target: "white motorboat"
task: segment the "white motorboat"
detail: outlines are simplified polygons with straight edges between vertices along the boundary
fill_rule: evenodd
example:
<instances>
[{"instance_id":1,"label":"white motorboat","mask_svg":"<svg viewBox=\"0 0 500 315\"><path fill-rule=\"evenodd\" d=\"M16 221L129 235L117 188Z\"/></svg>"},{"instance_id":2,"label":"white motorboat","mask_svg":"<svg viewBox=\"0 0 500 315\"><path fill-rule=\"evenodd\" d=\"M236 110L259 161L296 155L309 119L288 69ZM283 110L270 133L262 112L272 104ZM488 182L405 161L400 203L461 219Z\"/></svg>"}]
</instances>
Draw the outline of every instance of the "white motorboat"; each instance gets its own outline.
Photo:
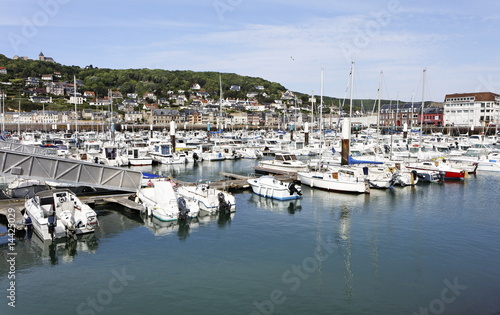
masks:
<instances>
[{"instance_id":1,"label":"white motorboat","mask_svg":"<svg viewBox=\"0 0 500 315\"><path fill-rule=\"evenodd\" d=\"M447 160L452 164L456 162L467 163L473 163L477 165L477 171L500 171L500 153L496 152L491 152L484 148L477 148L469 148L463 155L455 156L450 156Z\"/></svg>"},{"instance_id":2,"label":"white motorboat","mask_svg":"<svg viewBox=\"0 0 500 315\"><path fill-rule=\"evenodd\" d=\"M162 164L185 164L187 161L186 155L182 153L176 152L173 150L171 143L159 143L154 145L151 151L149 151L149 154L153 159L155 161Z\"/></svg>"},{"instance_id":3,"label":"white motorboat","mask_svg":"<svg viewBox=\"0 0 500 315\"><path fill-rule=\"evenodd\" d=\"M34 197L35 193L49 189L45 181L41 180L25 178L18 178L13 181L4 189L3 193L5 194L5 198L29 198Z\"/></svg>"},{"instance_id":4,"label":"white motorboat","mask_svg":"<svg viewBox=\"0 0 500 315\"><path fill-rule=\"evenodd\" d=\"M298 172L297 175L302 184L308 185L313 188L342 192L357 193L369 193L370 189L368 181L358 175L352 170L341 168L334 170L329 170L309 172Z\"/></svg>"},{"instance_id":5,"label":"white motorboat","mask_svg":"<svg viewBox=\"0 0 500 315\"><path fill-rule=\"evenodd\" d=\"M127 148L127 157L130 165L135 166L153 165L153 158L148 155L147 143L138 141L132 142L132 146Z\"/></svg>"},{"instance_id":6,"label":"white motorboat","mask_svg":"<svg viewBox=\"0 0 500 315\"><path fill-rule=\"evenodd\" d=\"M298 172L306 172L309 170L307 164L297 159L297 158L294 154L286 153L276 153L274 160L263 160L259 162L258 166L255 167L255 172L263 174L294 174Z\"/></svg>"},{"instance_id":7,"label":"white motorboat","mask_svg":"<svg viewBox=\"0 0 500 315\"><path fill-rule=\"evenodd\" d=\"M263 157L263 155L261 151L259 149L255 148L243 147L245 148L238 149L237 152L238 153L240 154L242 158L251 159L258 159Z\"/></svg>"},{"instance_id":8,"label":"white motorboat","mask_svg":"<svg viewBox=\"0 0 500 315\"><path fill-rule=\"evenodd\" d=\"M235 212L236 205L234 196L228 192L210 187L209 183L199 182L195 186L191 185L185 185L177 187L177 193L184 198L197 202L200 210L200 213L206 215L211 215L217 212L226 213Z\"/></svg>"},{"instance_id":9,"label":"white motorboat","mask_svg":"<svg viewBox=\"0 0 500 315\"><path fill-rule=\"evenodd\" d=\"M295 181L286 182L278 180L272 175L266 175L258 178L248 179L247 181L251 186L254 193L258 195L270 198L281 200L286 200L299 199L302 195L300 183L294 182Z\"/></svg>"},{"instance_id":10,"label":"white motorboat","mask_svg":"<svg viewBox=\"0 0 500 315\"><path fill-rule=\"evenodd\" d=\"M157 181L151 186L140 188L137 193L137 201L143 204L147 212L154 217L162 221L173 221L191 218L198 216L199 210L198 204L191 200L178 196L174 190L171 181Z\"/></svg>"},{"instance_id":11,"label":"white motorboat","mask_svg":"<svg viewBox=\"0 0 500 315\"><path fill-rule=\"evenodd\" d=\"M36 193L33 198L26 199L25 203L26 215L26 219L31 220L34 230L43 240L50 240L52 239L94 232L99 225L96 212L91 207L84 203L71 191L64 189L59 189L55 190L47 190Z\"/></svg>"}]
</instances>

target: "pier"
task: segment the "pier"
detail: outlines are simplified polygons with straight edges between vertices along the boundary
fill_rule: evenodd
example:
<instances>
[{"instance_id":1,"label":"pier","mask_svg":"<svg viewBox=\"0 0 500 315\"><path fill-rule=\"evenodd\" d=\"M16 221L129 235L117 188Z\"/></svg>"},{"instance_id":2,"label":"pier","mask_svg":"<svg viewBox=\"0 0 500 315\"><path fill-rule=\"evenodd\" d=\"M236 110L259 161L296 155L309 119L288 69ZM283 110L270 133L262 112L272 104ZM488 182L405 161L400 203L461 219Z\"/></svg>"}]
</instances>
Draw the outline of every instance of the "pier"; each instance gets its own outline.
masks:
<instances>
[{"instance_id":1,"label":"pier","mask_svg":"<svg viewBox=\"0 0 500 315\"><path fill-rule=\"evenodd\" d=\"M52 180L69 184L93 187L119 191L135 192L140 185L142 178L142 172L122 168L87 162L71 159L61 158L51 155L46 151L40 151L40 148L2 141L0 141L0 173L18 176L22 178L28 178L42 180Z\"/></svg>"},{"instance_id":2,"label":"pier","mask_svg":"<svg viewBox=\"0 0 500 315\"><path fill-rule=\"evenodd\" d=\"M138 203L131 199L137 189L133 191L120 194L100 195L78 196L81 201L92 206L107 204L117 204L129 209L137 211L144 211L143 205ZM232 173L221 172L219 173L227 180L211 181L210 186L214 188L228 191L246 189L251 188L247 181L247 179L256 178L255 176L246 176ZM0 201L0 214L7 218L11 212L15 217L16 222L23 222L23 212L25 203L25 199L5 199ZM280 180L285 181L297 179L295 175L276 175L275 177ZM196 183L182 181L178 179L172 178L171 180L178 185L196 185ZM17 224L17 228L20 230L24 229L24 225L20 224ZM13 209L13 211L8 209Z\"/></svg>"}]
</instances>

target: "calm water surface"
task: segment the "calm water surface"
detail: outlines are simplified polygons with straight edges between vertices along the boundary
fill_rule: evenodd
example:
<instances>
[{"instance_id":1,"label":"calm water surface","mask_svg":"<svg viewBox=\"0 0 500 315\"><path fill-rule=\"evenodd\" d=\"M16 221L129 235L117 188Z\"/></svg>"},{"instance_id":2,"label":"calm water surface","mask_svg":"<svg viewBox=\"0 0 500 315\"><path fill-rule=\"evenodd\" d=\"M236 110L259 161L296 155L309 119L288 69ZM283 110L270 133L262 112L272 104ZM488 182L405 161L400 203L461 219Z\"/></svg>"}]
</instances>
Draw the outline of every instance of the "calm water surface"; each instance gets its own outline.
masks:
<instances>
[{"instance_id":1,"label":"calm water surface","mask_svg":"<svg viewBox=\"0 0 500 315\"><path fill-rule=\"evenodd\" d=\"M0 238L0 288L4 293L0 301L0 314L291 314L498 314L500 310L500 194L500 174L482 173L463 182L450 182L382 191L372 190L371 195L347 195L304 188L302 200L280 202L258 197L247 190L235 193L237 210L232 218L208 217L182 225L161 223L117 207L97 207L101 227L95 234L70 243L44 244L36 238L18 237L15 249L17 253L15 271L16 309L9 307L7 296L9 287L6 236ZM219 171L250 174L256 162L251 160L207 162L197 166L161 166L154 170L187 181L220 179ZM147 172L152 168L136 168Z\"/></svg>"}]
</instances>

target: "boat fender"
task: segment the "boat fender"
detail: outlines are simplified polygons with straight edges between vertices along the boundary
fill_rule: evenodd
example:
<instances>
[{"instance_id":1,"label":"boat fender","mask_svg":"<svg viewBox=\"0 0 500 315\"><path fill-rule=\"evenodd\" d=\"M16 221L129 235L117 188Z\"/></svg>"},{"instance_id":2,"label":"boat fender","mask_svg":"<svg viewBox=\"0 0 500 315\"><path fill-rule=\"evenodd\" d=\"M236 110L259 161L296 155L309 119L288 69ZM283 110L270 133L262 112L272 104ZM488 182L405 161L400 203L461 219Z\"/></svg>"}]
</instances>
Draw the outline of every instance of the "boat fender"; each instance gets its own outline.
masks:
<instances>
[{"instance_id":1,"label":"boat fender","mask_svg":"<svg viewBox=\"0 0 500 315\"><path fill-rule=\"evenodd\" d=\"M363 173L366 177L367 176L369 171L368 169L369 168L365 166L364 168L363 166Z\"/></svg>"}]
</instances>

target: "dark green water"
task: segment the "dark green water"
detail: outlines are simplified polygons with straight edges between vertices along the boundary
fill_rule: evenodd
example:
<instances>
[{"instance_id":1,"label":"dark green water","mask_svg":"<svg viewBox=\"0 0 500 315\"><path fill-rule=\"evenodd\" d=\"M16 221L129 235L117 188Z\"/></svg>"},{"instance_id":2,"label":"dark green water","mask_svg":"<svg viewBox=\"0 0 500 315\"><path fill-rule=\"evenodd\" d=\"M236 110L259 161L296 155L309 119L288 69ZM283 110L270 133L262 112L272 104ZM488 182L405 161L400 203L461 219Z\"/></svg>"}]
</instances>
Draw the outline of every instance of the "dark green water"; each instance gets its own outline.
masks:
<instances>
[{"instance_id":1,"label":"dark green water","mask_svg":"<svg viewBox=\"0 0 500 315\"><path fill-rule=\"evenodd\" d=\"M101 227L97 233L76 243L42 244L35 239L18 238L16 245L15 286L16 308L8 307L9 271L7 237L1 237L0 254L0 287L3 296L0 300L0 314L440 314L498 314L500 310L500 194L500 174L482 173L466 181L395 189L388 191L372 191L371 195L346 195L303 188L303 200L281 202L264 199L245 191L236 194L237 212L230 219L208 218L184 225L162 225L117 208L97 208ZM157 170L184 180L217 179L219 171L249 174L255 162L250 160L207 162L197 167L162 167Z\"/></svg>"}]
</instances>

